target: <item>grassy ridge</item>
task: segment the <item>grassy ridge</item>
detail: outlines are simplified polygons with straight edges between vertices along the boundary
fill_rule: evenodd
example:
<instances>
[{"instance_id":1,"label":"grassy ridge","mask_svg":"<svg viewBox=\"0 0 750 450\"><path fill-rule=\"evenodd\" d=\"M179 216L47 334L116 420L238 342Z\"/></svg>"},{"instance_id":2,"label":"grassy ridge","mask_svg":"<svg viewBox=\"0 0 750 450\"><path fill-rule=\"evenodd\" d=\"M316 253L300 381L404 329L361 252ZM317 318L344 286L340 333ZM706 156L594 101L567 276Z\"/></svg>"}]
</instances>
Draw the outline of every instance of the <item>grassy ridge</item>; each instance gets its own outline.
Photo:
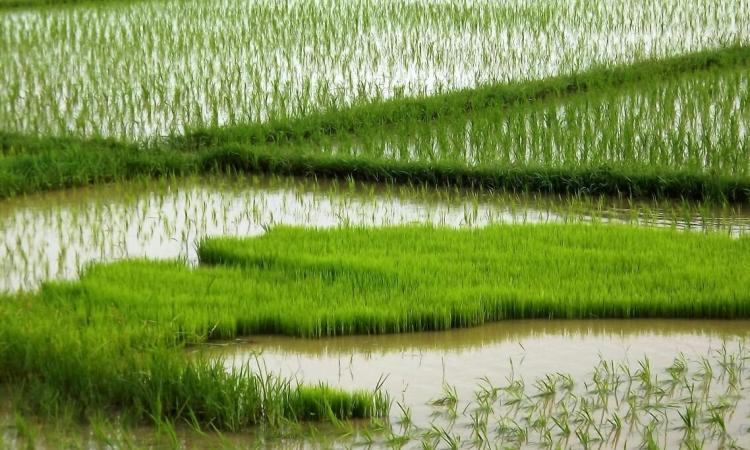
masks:
<instances>
[{"instance_id":1,"label":"grassy ridge","mask_svg":"<svg viewBox=\"0 0 750 450\"><path fill-rule=\"evenodd\" d=\"M553 167L538 165L521 166L493 164L471 166L451 161L400 161L381 158L331 155L289 150L278 150L263 148L246 148L236 145L221 148L205 153L200 161L202 171L229 170L244 172L258 172L305 176L348 177L362 181L424 184L430 186L451 186L551 193L623 196L639 198L647 197L745 203L750 201L750 178L729 176L690 170L670 170L651 166L611 167L605 164L588 167Z\"/></svg>"},{"instance_id":2,"label":"grassy ridge","mask_svg":"<svg viewBox=\"0 0 750 450\"><path fill-rule=\"evenodd\" d=\"M341 156L302 151L298 148L248 147L237 145L228 145L209 150L186 152L168 149L136 149L128 144L120 147L88 147L70 146L60 150L0 157L0 199L41 190L55 189L122 180L144 175L155 176L236 172L348 178L365 181L422 184L430 186L449 186L553 193L648 197L742 203L750 202L750 178L682 170L669 171L652 167L617 168L606 166L582 167L508 166L488 164L471 167L451 161L426 162L389 160L380 158Z\"/></svg>"},{"instance_id":3,"label":"grassy ridge","mask_svg":"<svg viewBox=\"0 0 750 450\"><path fill-rule=\"evenodd\" d=\"M694 120L710 130L701 135L692 135L693 122L683 122L680 129L670 130L671 113L663 112L660 126L644 127L636 119L619 128L618 89L627 86L636 99L641 88L661 107L664 95L684 95L685 89L695 90L688 80L697 75L708 80L699 102L717 97L711 92L725 83L734 86L750 61L750 48L739 46L617 67L600 67L584 73L535 81L498 85L423 98L402 98L263 123L225 128L209 128L147 144L132 144L109 139L31 137L0 131L0 198L35 191L126 179L134 176L236 171L343 177L372 181L388 181L558 193L616 195L738 202L750 202L746 138L741 138L742 125L732 109L721 109L725 121L709 126L700 111ZM472 162L464 135L467 126L472 126L472 147L479 141L480 155ZM385 153L388 147L417 148L415 157L403 158ZM575 120L550 120L549 109L569 108ZM528 119L537 130L515 150L517 133L525 134ZM591 146L584 161L577 151L580 143ZM440 142L437 156L432 153L436 131ZM743 91L730 86L731 92L745 102ZM591 119L602 126L587 135ZM502 134L498 130L505 120L509 131ZM601 114L601 105L614 110Z\"/></svg>"},{"instance_id":4,"label":"grassy ridge","mask_svg":"<svg viewBox=\"0 0 750 450\"><path fill-rule=\"evenodd\" d=\"M171 149L152 147L147 148L138 145L108 140L46 137L38 138L13 134L4 134L0 132L0 198L44 190L56 189L123 180L142 175L148 176L175 175L196 173L198 168L197 161L198 154L191 154Z\"/></svg>"}]
</instances>

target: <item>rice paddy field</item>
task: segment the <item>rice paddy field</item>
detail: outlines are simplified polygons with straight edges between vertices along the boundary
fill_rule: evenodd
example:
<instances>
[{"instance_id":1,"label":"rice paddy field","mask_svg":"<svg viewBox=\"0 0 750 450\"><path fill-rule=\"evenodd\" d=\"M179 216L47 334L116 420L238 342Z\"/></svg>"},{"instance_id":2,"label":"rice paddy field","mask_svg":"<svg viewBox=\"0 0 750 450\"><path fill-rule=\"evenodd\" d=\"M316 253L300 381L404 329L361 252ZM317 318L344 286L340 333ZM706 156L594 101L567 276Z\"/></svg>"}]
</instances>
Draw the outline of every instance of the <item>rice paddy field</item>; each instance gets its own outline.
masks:
<instances>
[{"instance_id":1,"label":"rice paddy field","mask_svg":"<svg viewBox=\"0 0 750 450\"><path fill-rule=\"evenodd\" d=\"M747 0L0 0L0 448L367 448L750 449L750 16Z\"/></svg>"},{"instance_id":2,"label":"rice paddy field","mask_svg":"<svg viewBox=\"0 0 750 450\"><path fill-rule=\"evenodd\" d=\"M625 63L648 57L670 56L747 41L750 36L748 5L741 0L679 1L596 1L584 4L576 1L411 1L383 2L367 0L348 2L304 0L285 2L236 0L109 3L101 0L83 8L59 8L5 13L2 19L2 121L9 130L34 133L98 135L137 139L181 133L192 127L246 124L374 99L446 92L494 83L537 79L584 70L598 64Z\"/></svg>"}]
</instances>

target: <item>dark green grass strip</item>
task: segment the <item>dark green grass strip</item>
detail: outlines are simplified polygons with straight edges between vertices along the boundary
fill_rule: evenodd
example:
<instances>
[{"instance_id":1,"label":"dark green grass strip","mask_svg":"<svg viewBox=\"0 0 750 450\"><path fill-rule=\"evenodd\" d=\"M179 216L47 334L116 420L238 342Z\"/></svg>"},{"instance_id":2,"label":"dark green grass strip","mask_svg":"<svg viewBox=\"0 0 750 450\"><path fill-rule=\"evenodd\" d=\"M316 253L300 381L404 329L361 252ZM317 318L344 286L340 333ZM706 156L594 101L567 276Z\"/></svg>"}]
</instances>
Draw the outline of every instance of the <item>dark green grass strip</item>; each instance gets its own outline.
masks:
<instances>
[{"instance_id":1,"label":"dark green grass strip","mask_svg":"<svg viewBox=\"0 0 750 450\"><path fill-rule=\"evenodd\" d=\"M505 190L509 191L622 196L640 198L663 198L738 203L750 203L750 178L729 176L692 170L666 170L645 166L611 167L606 165L587 167L510 166L489 164L473 166L452 162L399 161L386 159L324 154L302 149L231 145L209 150L184 152L162 148L140 148L134 145L113 146L100 144L94 147L72 145L62 146L56 151L41 151L0 157L0 199L38 191L125 180L140 176L164 176L237 172L261 173L355 179L364 181L421 184L431 186L451 186Z\"/></svg>"},{"instance_id":2,"label":"dark green grass strip","mask_svg":"<svg viewBox=\"0 0 750 450\"><path fill-rule=\"evenodd\" d=\"M139 176L181 175L197 172L199 155L156 147L148 147L118 142L111 140L87 140L71 138L39 138L0 133L0 199L38 191L72 187L123 180Z\"/></svg>"},{"instance_id":3,"label":"dark green grass strip","mask_svg":"<svg viewBox=\"0 0 750 450\"><path fill-rule=\"evenodd\" d=\"M473 166L447 161L400 161L387 159L320 154L313 151L305 152L236 146L229 146L204 153L200 162L202 172L219 171L258 172L302 176L315 176L341 178L347 177L363 181L419 184L431 186L452 186L528 192L621 196L640 198L664 198L739 203L750 203L750 178L729 176L692 170L669 170L643 165L631 165L624 167L603 165L554 167L544 166L488 164Z\"/></svg>"}]
</instances>

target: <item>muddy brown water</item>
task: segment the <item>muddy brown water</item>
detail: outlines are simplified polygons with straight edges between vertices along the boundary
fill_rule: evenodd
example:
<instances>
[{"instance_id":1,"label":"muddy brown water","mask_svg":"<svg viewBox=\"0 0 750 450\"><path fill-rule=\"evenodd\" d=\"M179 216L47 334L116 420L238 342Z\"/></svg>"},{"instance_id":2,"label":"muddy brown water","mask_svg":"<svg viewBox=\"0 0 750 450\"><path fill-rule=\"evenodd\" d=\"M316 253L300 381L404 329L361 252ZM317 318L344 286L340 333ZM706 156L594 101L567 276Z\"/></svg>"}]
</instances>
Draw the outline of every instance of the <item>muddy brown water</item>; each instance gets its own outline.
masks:
<instances>
[{"instance_id":1,"label":"muddy brown water","mask_svg":"<svg viewBox=\"0 0 750 450\"><path fill-rule=\"evenodd\" d=\"M446 386L456 390L459 415L448 422L455 433L467 440L470 427L470 414L478 387L489 382L496 387L506 385L510 379L524 380L526 395L533 398L537 381L549 374L569 374L574 381L576 392L583 397L591 387L593 370L604 360L618 367L630 367L635 374L646 360L658 380L668 379L665 370L674 364L676 358L685 357L693 371L698 370L702 360L714 360L719 355L734 351L748 356L744 348L750 341L750 321L648 320L593 320L589 321L511 321L452 331L374 336L355 336L312 340L273 336L255 336L232 342L213 343L190 351L196 357L222 358L227 369L249 363L258 369L309 383L324 383L346 389L371 389L380 383L395 401L410 409L415 424L436 424L436 407L430 403L444 396ZM747 425L750 414L750 402L745 397L749 382L744 384L733 417L726 424L728 430L746 441L749 437ZM684 395L673 395L671 411L673 422L665 443L679 445L682 434L675 432L681 405L687 404ZM395 402L389 418L396 424L404 414ZM714 387L706 396L722 396L721 389ZM640 441L639 430L633 430L631 442Z\"/></svg>"}]
</instances>

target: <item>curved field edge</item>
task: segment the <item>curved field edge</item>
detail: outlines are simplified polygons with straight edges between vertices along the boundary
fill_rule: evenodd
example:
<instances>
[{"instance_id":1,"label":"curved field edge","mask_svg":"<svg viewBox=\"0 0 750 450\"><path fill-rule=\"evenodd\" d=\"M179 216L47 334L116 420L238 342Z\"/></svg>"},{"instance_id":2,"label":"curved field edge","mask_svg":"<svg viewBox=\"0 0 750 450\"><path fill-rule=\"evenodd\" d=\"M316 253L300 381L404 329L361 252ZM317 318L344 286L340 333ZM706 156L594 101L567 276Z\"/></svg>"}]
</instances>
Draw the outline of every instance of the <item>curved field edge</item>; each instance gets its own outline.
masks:
<instances>
[{"instance_id":1,"label":"curved field edge","mask_svg":"<svg viewBox=\"0 0 750 450\"><path fill-rule=\"evenodd\" d=\"M567 98L579 94L695 73L750 65L750 47L733 46L725 48L658 60L649 60L626 66L596 68L586 72L542 80L491 86L429 97L394 99L266 123L234 127L197 130L182 136L172 136L160 142L129 143L108 139L88 139L68 137L37 137L0 132L0 198L42 190L121 180L142 175L152 176L231 171L279 173L289 175L347 177L368 181L377 181L560 193L689 199L739 203L750 201L750 181L747 177L685 169L656 169L645 164L622 167L609 165L552 167L547 166L488 164L473 166L452 162L402 161L321 153L315 146L318 140L366 134L374 130L385 130L394 125L425 123L498 107Z\"/></svg>"},{"instance_id":2,"label":"curved field edge","mask_svg":"<svg viewBox=\"0 0 750 450\"><path fill-rule=\"evenodd\" d=\"M110 316L110 323L90 324L73 313L92 306L84 304L62 305L25 294L0 297L0 383L14 394L8 399L16 409L45 418L72 418L83 421L103 415L118 417L118 422L135 425L148 422L156 425L181 423L197 430L236 431L256 425L280 431L291 423L302 421L333 421L362 418L382 417L388 414L390 402L386 394L378 391L346 391L324 385L307 385L264 372L261 366L250 363L228 370L222 361L187 357L181 345L176 347L156 337L158 324L149 322L121 327L124 317Z\"/></svg>"}]
</instances>

